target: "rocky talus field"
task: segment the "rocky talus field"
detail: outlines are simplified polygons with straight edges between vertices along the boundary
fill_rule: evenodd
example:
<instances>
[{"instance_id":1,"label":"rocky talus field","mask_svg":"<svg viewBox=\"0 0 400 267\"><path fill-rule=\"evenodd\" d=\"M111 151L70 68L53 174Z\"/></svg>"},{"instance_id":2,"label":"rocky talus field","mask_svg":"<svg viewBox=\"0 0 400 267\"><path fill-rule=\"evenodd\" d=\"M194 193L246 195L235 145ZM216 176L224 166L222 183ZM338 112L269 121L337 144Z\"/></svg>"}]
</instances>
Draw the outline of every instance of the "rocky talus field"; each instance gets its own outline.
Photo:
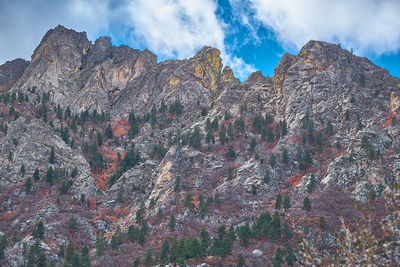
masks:
<instances>
[{"instance_id":1,"label":"rocky talus field","mask_svg":"<svg viewBox=\"0 0 400 267\"><path fill-rule=\"evenodd\" d=\"M47 32L29 60L17 59L0 65L0 266L342 266L400 266L400 195L399 191L400 163L400 80L367 59L355 55L337 45L318 41L308 41L296 55L285 53L270 78L254 71L244 83L236 78L229 66L223 66L219 49L204 46L191 59L158 61L156 55L147 50L141 51L123 45L113 46L109 37L101 37L92 44L84 33L58 26Z\"/></svg>"}]
</instances>

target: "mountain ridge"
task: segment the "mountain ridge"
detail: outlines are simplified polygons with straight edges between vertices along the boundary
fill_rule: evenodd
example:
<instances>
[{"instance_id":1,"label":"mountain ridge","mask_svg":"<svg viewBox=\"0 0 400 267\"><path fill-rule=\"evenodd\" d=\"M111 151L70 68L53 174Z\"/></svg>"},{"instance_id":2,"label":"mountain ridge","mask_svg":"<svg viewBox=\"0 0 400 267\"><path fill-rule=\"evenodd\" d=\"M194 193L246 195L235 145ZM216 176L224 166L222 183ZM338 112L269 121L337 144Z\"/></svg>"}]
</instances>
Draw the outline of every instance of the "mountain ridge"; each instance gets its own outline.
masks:
<instances>
[{"instance_id":1,"label":"mountain ridge","mask_svg":"<svg viewBox=\"0 0 400 267\"><path fill-rule=\"evenodd\" d=\"M0 122L0 232L11 241L4 249L6 256L3 263L13 266L25 264L24 243L32 248L36 242L47 259L56 265L71 264L71 259L59 251L68 247L76 257L91 261L93 266L125 266L134 262L136 257L144 259L150 250L155 264L186 262L190 266L210 266L234 264L241 254L248 264L254 262L261 266L274 263L278 248L288 257L290 247L298 260L284 263L301 265L305 263L299 244L304 238L316 246L321 259L329 260L340 242L341 217L349 224L354 223L355 205L381 210L376 219L384 217L385 189L393 188L400 171L400 130L398 119L400 112L400 80L366 59L358 57L336 45L318 41L309 41L297 55L284 54L271 78L254 71L243 83L235 77L229 66L223 66L219 49L205 46L189 59L157 62L157 56L147 50L140 51L124 46L113 47L109 37L101 37L92 44L84 34L58 26L46 34L34 52L31 62L8 72L19 76L18 80L6 78L0 100L1 113ZM168 259L163 259L162 248L166 239L169 243ZM40 255L33 250L31 258L38 260ZM44 234L38 237L38 226L43 227ZM181 252L173 256L173 246ZM326 223L323 230L319 223L320 219ZM205 240L205 232L214 238Z\"/></svg>"}]
</instances>

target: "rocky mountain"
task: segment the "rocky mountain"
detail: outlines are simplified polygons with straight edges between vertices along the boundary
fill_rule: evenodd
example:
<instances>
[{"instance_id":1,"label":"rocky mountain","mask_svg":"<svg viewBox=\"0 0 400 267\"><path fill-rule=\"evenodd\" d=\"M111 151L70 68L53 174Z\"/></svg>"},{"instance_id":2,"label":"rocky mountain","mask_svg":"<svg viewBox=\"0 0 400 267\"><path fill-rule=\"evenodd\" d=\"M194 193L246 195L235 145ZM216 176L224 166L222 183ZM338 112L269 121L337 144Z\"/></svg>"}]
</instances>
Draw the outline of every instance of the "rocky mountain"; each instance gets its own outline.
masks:
<instances>
[{"instance_id":1,"label":"rocky mountain","mask_svg":"<svg viewBox=\"0 0 400 267\"><path fill-rule=\"evenodd\" d=\"M204 46L191 59L157 62L157 56L147 50L141 51L125 46L113 46L109 37L101 37L92 44L83 33L58 26L46 33L29 62L18 59L0 66L1 109L0 156L0 229L2 238L0 258L5 266L43 266L44 261L55 266L125 266L139 263L147 266L185 264L192 266L222 266L251 264L257 266L305 265L308 259L303 255L300 243L304 239L316 249L319 259L330 261L340 245L342 217L346 225L354 225L359 206L368 214L373 206L378 224L389 212L385 208L385 190L394 188L400 172L400 130L398 118L400 111L400 80L367 59L359 57L336 45L318 41L309 41L297 55L285 54L270 78L256 71L243 83L235 77L229 66L223 67L219 49ZM379 255L376 265L397 265L399 253L398 247L390 257ZM393 245L391 238L380 241L388 247ZM376 237L386 236L377 229Z\"/></svg>"}]
</instances>

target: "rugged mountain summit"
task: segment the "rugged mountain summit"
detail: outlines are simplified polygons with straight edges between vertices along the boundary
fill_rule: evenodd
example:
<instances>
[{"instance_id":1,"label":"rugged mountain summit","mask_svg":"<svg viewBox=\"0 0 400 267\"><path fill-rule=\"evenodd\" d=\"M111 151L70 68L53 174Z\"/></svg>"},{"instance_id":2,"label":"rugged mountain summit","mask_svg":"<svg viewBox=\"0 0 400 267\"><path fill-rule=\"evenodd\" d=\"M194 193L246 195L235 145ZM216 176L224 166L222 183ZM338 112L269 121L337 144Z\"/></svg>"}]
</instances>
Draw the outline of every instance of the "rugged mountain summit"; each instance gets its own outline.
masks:
<instances>
[{"instance_id":1,"label":"rugged mountain summit","mask_svg":"<svg viewBox=\"0 0 400 267\"><path fill-rule=\"evenodd\" d=\"M354 204L380 208L383 217L383 190L392 187L400 171L400 129L397 118L400 112L400 80L366 59L358 57L336 45L310 40L297 55L284 54L272 77L265 77L259 72L252 73L243 84L236 78L229 66L222 67L219 49L204 46L191 58L183 60L169 60L157 63L157 57L148 50L140 51L124 46L114 47L109 37L101 37L92 44L84 34L58 26L46 34L32 56L30 64L9 62L1 66L0 83L5 92L1 95L0 170L0 231L9 241L2 249L7 253L3 263L13 266L46 259L59 266L72 263L74 257L82 266L90 260L94 266L126 266L139 257L148 265L174 263L228 265L240 260L260 265L280 264L278 256L286 258L286 264L304 264L298 242L305 238L320 251L319 257L329 257L335 250L340 239L340 216L350 225L354 219Z\"/></svg>"},{"instance_id":2,"label":"rugged mountain summit","mask_svg":"<svg viewBox=\"0 0 400 267\"><path fill-rule=\"evenodd\" d=\"M0 66L0 90L4 91L10 89L21 76L26 68L29 64L30 63L20 58L10 61L9 61L4 64Z\"/></svg>"}]
</instances>

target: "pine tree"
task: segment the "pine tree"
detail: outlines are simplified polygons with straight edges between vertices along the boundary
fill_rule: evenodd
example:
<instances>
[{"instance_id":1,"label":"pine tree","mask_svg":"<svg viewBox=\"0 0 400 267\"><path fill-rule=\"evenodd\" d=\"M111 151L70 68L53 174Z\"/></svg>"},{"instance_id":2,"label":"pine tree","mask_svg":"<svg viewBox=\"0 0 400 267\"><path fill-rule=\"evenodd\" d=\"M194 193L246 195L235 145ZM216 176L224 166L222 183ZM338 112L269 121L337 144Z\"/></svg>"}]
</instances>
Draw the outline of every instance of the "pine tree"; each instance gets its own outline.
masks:
<instances>
[{"instance_id":1,"label":"pine tree","mask_svg":"<svg viewBox=\"0 0 400 267\"><path fill-rule=\"evenodd\" d=\"M224 145L226 141L226 138L225 127L223 123L220 129L219 136L219 140L222 145Z\"/></svg>"},{"instance_id":2,"label":"pine tree","mask_svg":"<svg viewBox=\"0 0 400 267\"><path fill-rule=\"evenodd\" d=\"M281 208L282 200L282 196L279 194L276 196L275 209L279 209Z\"/></svg>"},{"instance_id":3,"label":"pine tree","mask_svg":"<svg viewBox=\"0 0 400 267\"><path fill-rule=\"evenodd\" d=\"M303 209L305 209L307 211L311 211L312 207L311 209L311 203L309 198L307 197L306 197L303 202Z\"/></svg>"},{"instance_id":4,"label":"pine tree","mask_svg":"<svg viewBox=\"0 0 400 267\"><path fill-rule=\"evenodd\" d=\"M251 141L249 151L251 155L254 151L256 147L256 139L253 137Z\"/></svg>"},{"instance_id":5,"label":"pine tree","mask_svg":"<svg viewBox=\"0 0 400 267\"><path fill-rule=\"evenodd\" d=\"M245 264L245 260L243 255L241 254L239 254L236 261L236 267L242 267L246 266Z\"/></svg>"},{"instance_id":6,"label":"pine tree","mask_svg":"<svg viewBox=\"0 0 400 267\"><path fill-rule=\"evenodd\" d=\"M234 158L236 156L233 146L231 145L232 146L229 146L227 154L226 152L226 157L229 158Z\"/></svg>"},{"instance_id":7,"label":"pine tree","mask_svg":"<svg viewBox=\"0 0 400 267\"><path fill-rule=\"evenodd\" d=\"M293 265L293 264L297 259L294 253L293 252L292 248L290 247L289 243L286 243L285 248L285 252L286 256L285 259L287 263L289 266Z\"/></svg>"},{"instance_id":8,"label":"pine tree","mask_svg":"<svg viewBox=\"0 0 400 267\"><path fill-rule=\"evenodd\" d=\"M200 233L201 246L202 250L202 255L206 255L207 250L209 246L210 240L210 236L207 230L203 228L202 229Z\"/></svg>"},{"instance_id":9,"label":"pine tree","mask_svg":"<svg viewBox=\"0 0 400 267\"><path fill-rule=\"evenodd\" d=\"M288 151L285 147L282 152L282 161L284 164L288 164L289 162L289 158Z\"/></svg>"},{"instance_id":10,"label":"pine tree","mask_svg":"<svg viewBox=\"0 0 400 267\"><path fill-rule=\"evenodd\" d=\"M189 134L189 145L196 149L200 149L201 147L201 136L200 129L197 125L194 130L194 132Z\"/></svg>"},{"instance_id":11,"label":"pine tree","mask_svg":"<svg viewBox=\"0 0 400 267\"><path fill-rule=\"evenodd\" d=\"M22 176L24 176L26 172L25 167L25 166L26 165L22 164L20 170L20 174L21 172Z\"/></svg>"},{"instance_id":12,"label":"pine tree","mask_svg":"<svg viewBox=\"0 0 400 267\"><path fill-rule=\"evenodd\" d=\"M49 161L50 164L54 164L55 162L55 156L54 147L52 147L50 152Z\"/></svg>"},{"instance_id":13,"label":"pine tree","mask_svg":"<svg viewBox=\"0 0 400 267\"><path fill-rule=\"evenodd\" d=\"M269 170L267 170L265 176L264 174L263 182L267 184L268 183L270 182L270 177Z\"/></svg>"},{"instance_id":14,"label":"pine tree","mask_svg":"<svg viewBox=\"0 0 400 267\"><path fill-rule=\"evenodd\" d=\"M252 186L252 194L253 196L257 195L257 189L255 185L253 183Z\"/></svg>"},{"instance_id":15,"label":"pine tree","mask_svg":"<svg viewBox=\"0 0 400 267\"><path fill-rule=\"evenodd\" d=\"M30 178L28 177L24 185L25 187L25 191L28 195L30 193L32 186L32 182Z\"/></svg>"},{"instance_id":16,"label":"pine tree","mask_svg":"<svg viewBox=\"0 0 400 267\"><path fill-rule=\"evenodd\" d=\"M136 216L136 223L141 223L143 220L145 213L144 207L142 204L138 210L137 209Z\"/></svg>"},{"instance_id":17,"label":"pine tree","mask_svg":"<svg viewBox=\"0 0 400 267\"><path fill-rule=\"evenodd\" d=\"M184 203L184 207L187 208L191 207L192 196L190 192L189 191L186 195Z\"/></svg>"},{"instance_id":18,"label":"pine tree","mask_svg":"<svg viewBox=\"0 0 400 267\"><path fill-rule=\"evenodd\" d=\"M96 134L97 138L97 142L98 146L102 146L104 142L103 139L103 137L100 131L97 131Z\"/></svg>"},{"instance_id":19,"label":"pine tree","mask_svg":"<svg viewBox=\"0 0 400 267\"><path fill-rule=\"evenodd\" d=\"M248 222L246 222L244 226L239 226L237 229L237 233L240 240L240 244L245 247L246 246L249 244L249 240L251 233L251 231Z\"/></svg>"},{"instance_id":20,"label":"pine tree","mask_svg":"<svg viewBox=\"0 0 400 267\"><path fill-rule=\"evenodd\" d=\"M91 263L89 253L89 249L86 245L85 247L83 247L81 254L81 266L84 267L90 267L91 265Z\"/></svg>"},{"instance_id":21,"label":"pine tree","mask_svg":"<svg viewBox=\"0 0 400 267\"><path fill-rule=\"evenodd\" d=\"M33 231L33 236L38 239L43 239L44 237L44 226L43 221L39 221L37 225L36 224L36 228Z\"/></svg>"},{"instance_id":22,"label":"pine tree","mask_svg":"<svg viewBox=\"0 0 400 267\"><path fill-rule=\"evenodd\" d=\"M234 140L234 132L233 127L231 122L228 123L227 133L229 137L229 138L231 141Z\"/></svg>"},{"instance_id":23,"label":"pine tree","mask_svg":"<svg viewBox=\"0 0 400 267\"><path fill-rule=\"evenodd\" d=\"M37 267L46 267L47 265L47 258L45 253L44 252L40 252L37 260Z\"/></svg>"},{"instance_id":24,"label":"pine tree","mask_svg":"<svg viewBox=\"0 0 400 267\"><path fill-rule=\"evenodd\" d=\"M4 259L5 255L5 250L7 246L8 242L7 238L5 234L3 234L1 238L0 245L0 261Z\"/></svg>"},{"instance_id":25,"label":"pine tree","mask_svg":"<svg viewBox=\"0 0 400 267\"><path fill-rule=\"evenodd\" d=\"M312 174L311 175L310 181L307 186L307 190L310 194L314 188L316 183L315 176L316 175Z\"/></svg>"},{"instance_id":26,"label":"pine tree","mask_svg":"<svg viewBox=\"0 0 400 267\"><path fill-rule=\"evenodd\" d=\"M138 267L140 263L140 257L137 257L133 263L133 267Z\"/></svg>"},{"instance_id":27,"label":"pine tree","mask_svg":"<svg viewBox=\"0 0 400 267\"><path fill-rule=\"evenodd\" d=\"M53 184L54 172L52 167L50 167L47 169L46 176L46 183L47 181L50 185L51 186Z\"/></svg>"},{"instance_id":28,"label":"pine tree","mask_svg":"<svg viewBox=\"0 0 400 267\"><path fill-rule=\"evenodd\" d=\"M286 210L290 208L291 206L290 199L289 195L285 195L284 198L283 208Z\"/></svg>"},{"instance_id":29,"label":"pine tree","mask_svg":"<svg viewBox=\"0 0 400 267\"><path fill-rule=\"evenodd\" d=\"M105 130L104 135L106 138L111 139L113 138L113 131L111 125L112 124L108 124L108 125Z\"/></svg>"},{"instance_id":30,"label":"pine tree","mask_svg":"<svg viewBox=\"0 0 400 267\"><path fill-rule=\"evenodd\" d=\"M274 154L270 154L270 164L272 168L274 168L276 164L276 158Z\"/></svg>"},{"instance_id":31,"label":"pine tree","mask_svg":"<svg viewBox=\"0 0 400 267\"><path fill-rule=\"evenodd\" d=\"M281 265L283 262L283 253L281 249L281 248L278 247L276 250L274 257L273 263L273 267L281 267Z\"/></svg>"},{"instance_id":32,"label":"pine tree","mask_svg":"<svg viewBox=\"0 0 400 267\"><path fill-rule=\"evenodd\" d=\"M113 236L112 235L111 244L111 248L114 249L115 249L123 243L123 235L121 231L121 228L118 226Z\"/></svg>"},{"instance_id":33,"label":"pine tree","mask_svg":"<svg viewBox=\"0 0 400 267\"><path fill-rule=\"evenodd\" d=\"M153 262L153 260L152 251L149 249L148 249L145 256L144 263L146 267L148 267L152 266Z\"/></svg>"},{"instance_id":34,"label":"pine tree","mask_svg":"<svg viewBox=\"0 0 400 267\"><path fill-rule=\"evenodd\" d=\"M169 250L169 248L170 250L169 245L167 238L166 241L165 239L161 248L160 256L160 260L162 264L166 264L168 259Z\"/></svg>"},{"instance_id":35,"label":"pine tree","mask_svg":"<svg viewBox=\"0 0 400 267\"><path fill-rule=\"evenodd\" d=\"M170 218L168 226L170 231L173 232L175 230L176 224L176 220L174 215L171 215Z\"/></svg>"},{"instance_id":36,"label":"pine tree","mask_svg":"<svg viewBox=\"0 0 400 267\"><path fill-rule=\"evenodd\" d=\"M283 230L284 236L286 240L290 240L293 236L293 233L290 228L286 220L284 223Z\"/></svg>"},{"instance_id":37,"label":"pine tree","mask_svg":"<svg viewBox=\"0 0 400 267\"><path fill-rule=\"evenodd\" d=\"M78 175L78 171L76 166L75 166L71 173L71 177L73 178L77 176Z\"/></svg>"},{"instance_id":38,"label":"pine tree","mask_svg":"<svg viewBox=\"0 0 400 267\"><path fill-rule=\"evenodd\" d=\"M97 256L101 256L104 255L104 251L106 242L104 236L100 235L97 235L96 238L96 245L95 243L96 249L96 254Z\"/></svg>"},{"instance_id":39,"label":"pine tree","mask_svg":"<svg viewBox=\"0 0 400 267\"><path fill-rule=\"evenodd\" d=\"M319 228L322 230L326 230L327 225L326 224L325 218L322 216L320 216L319 219Z\"/></svg>"}]
</instances>

